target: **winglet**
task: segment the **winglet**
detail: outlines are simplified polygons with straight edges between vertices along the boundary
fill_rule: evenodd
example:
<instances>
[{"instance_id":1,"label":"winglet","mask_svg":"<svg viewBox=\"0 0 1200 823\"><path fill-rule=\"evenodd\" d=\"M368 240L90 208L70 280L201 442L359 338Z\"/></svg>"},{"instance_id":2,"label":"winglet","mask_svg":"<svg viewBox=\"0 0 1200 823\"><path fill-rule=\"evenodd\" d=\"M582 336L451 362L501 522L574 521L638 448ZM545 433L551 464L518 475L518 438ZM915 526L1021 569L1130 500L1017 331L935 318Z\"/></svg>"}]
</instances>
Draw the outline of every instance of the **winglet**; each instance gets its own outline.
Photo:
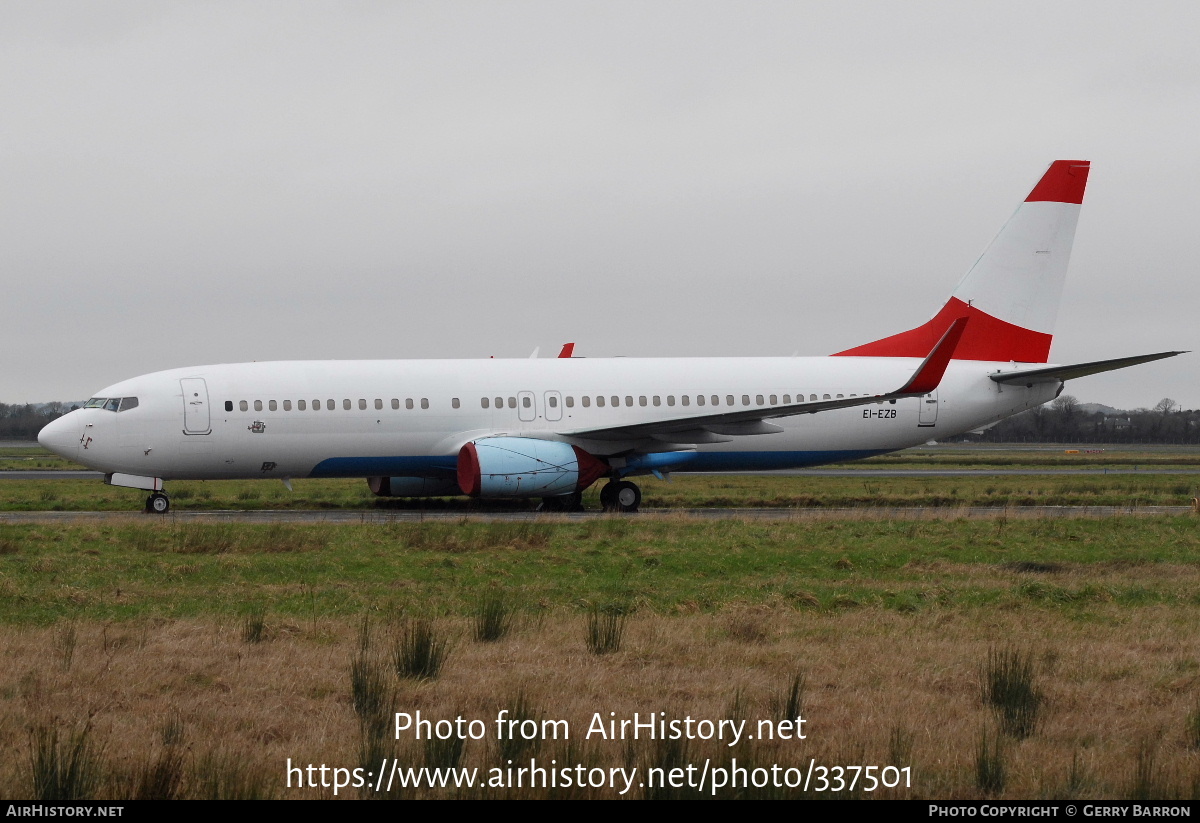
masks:
<instances>
[{"instance_id":1,"label":"winglet","mask_svg":"<svg viewBox=\"0 0 1200 823\"><path fill-rule=\"evenodd\" d=\"M935 390L939 384L968 323L968 317L964 316L955 319L905 386L898 390L897 394L926 394Z\"/></svg>"},{"instance_id":2,"label":"winglet","mask_svg":"<svg viewBox=\"0 0 1200 823\"><path fill-rule=\"evenodd\" d=\"M569 358L573 357L573 351L575 344L574 342L569 342L564 344L557 358Z\"/></svg>"}]
</instances>

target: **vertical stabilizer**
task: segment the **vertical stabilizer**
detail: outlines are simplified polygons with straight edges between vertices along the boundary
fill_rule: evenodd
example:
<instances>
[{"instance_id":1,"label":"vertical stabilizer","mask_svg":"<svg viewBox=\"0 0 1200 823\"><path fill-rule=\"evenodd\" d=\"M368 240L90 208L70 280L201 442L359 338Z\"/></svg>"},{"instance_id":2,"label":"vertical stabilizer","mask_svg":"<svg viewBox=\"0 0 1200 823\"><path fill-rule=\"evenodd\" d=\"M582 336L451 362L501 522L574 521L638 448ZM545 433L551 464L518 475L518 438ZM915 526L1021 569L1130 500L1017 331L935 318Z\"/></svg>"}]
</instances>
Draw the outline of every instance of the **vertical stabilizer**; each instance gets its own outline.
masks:
<instances>
[{"instance_id":1,"label":"vertical stabilizer","mask_svg":"<svg viewBox=\"0 0 1200 823\"><path fill-rule=\"evenodd\" d=\"M920 327L841 352L834 356L924 357L959 317L969 317L971 321L953 355L954 359L1047 363L1053 330L1090 165L1088 161L1056 160L959 284L948 301L932 319Z\"/></svg>"}]
</instances>

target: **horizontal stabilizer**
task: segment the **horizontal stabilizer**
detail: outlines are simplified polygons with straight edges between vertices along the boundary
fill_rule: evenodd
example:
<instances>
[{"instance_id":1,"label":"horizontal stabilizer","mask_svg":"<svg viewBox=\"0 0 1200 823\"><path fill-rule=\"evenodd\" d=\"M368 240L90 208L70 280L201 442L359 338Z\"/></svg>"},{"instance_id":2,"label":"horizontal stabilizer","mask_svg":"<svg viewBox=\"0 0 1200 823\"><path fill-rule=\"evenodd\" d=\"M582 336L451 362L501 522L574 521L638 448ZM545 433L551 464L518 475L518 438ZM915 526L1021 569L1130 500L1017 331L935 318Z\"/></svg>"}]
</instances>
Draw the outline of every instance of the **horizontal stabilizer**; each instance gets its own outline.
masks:
<instances>
[{"instance_id":1,"label":"horizontal stabilizer","mask_svg":"<svg viewBox=\"0 0 1200 823\"><path fill-rule=\"evenodd\" d=\"M1168 358L1188 352L1182 351L1166 352L1071 365L1047 367L1006 372L999 372L989 375L993 381L1003 384L1018 384L1030 386L1035 384L1056 382L1129 367Z\"/></svg>"}]
</instances>

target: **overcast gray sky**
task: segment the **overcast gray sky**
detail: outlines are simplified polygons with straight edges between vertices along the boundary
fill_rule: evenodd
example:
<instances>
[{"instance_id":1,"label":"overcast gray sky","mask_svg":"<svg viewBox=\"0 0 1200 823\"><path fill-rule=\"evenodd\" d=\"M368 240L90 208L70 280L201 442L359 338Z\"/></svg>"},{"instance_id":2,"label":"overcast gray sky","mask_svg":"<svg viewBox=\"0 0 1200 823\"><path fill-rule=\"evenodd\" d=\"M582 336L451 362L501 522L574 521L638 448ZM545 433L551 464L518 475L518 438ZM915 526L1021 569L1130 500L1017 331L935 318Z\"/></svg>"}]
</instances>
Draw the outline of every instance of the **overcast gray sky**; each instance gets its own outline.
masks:
<instances>
[{"instance_id":1,"label":"overcast gray sky","mask_svg":"<svg viewBox=\"0 0 1200 823\"><path fill-rule=\"evenodd\" d=\"M584 356L822 355L918 325L932 315L1052 159L1094 162L1051 355L1070 362L1200 346L1198 143L1200 131L1200 5L1195 3L661 2L16 2L0 2L0 242L4 264L0 325L0 402L82 399L116 380L169 367L244 360L527 356L536 345L548 356L567 340ZM1200 408L1199 353L1067 385L1079 399L1137 408L1167 397Z\"/></svg>"}]
</instances>

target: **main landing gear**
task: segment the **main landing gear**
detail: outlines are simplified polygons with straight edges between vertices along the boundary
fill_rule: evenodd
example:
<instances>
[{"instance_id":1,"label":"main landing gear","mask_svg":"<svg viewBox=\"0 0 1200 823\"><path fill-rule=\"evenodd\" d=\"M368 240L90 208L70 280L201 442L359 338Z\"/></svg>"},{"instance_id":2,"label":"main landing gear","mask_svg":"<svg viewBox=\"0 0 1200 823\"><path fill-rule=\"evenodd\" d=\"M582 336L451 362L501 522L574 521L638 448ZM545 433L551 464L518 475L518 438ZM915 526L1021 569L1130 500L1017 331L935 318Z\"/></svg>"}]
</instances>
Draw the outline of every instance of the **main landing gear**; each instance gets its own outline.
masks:
<instances>
[{"instance_id":1,"label":"main landing gear","mask_svg":"<svg viewBox=\"0 0 1200 823\"><path fill-rule=\"evenodd\" d=\"M170 502L168 496L163 492L154 492L147 498L145 510L148 513L164 514L168 512L170 507Z\"/></svg>"},{"instance_id":2,"label":"main landing gear","mask_svg":"<svg viewBox=\"0 0 1200 823\"><path fill-rule=\"evenodd\" d=\"M642 497L640 489L635 483L627 480L612 480L601 489L600 498L604 511L609 512L616 512L633 513L638 511Z\"/></svg>"},{"instance_id":3,"label":"main landing gear","mask_svg":"<svg viewBox=\"0 0 1200 823\"><path fill-rule=\"evenodd\" d=\"M600 489L600 500L604 511L609 512L633 513L638 511L642 497L640 489L636 484L627 480L611 480ZM543 498L538 512L583 512L582 494L578 492L570 494Z\"/></svg>"}]
</instances>

